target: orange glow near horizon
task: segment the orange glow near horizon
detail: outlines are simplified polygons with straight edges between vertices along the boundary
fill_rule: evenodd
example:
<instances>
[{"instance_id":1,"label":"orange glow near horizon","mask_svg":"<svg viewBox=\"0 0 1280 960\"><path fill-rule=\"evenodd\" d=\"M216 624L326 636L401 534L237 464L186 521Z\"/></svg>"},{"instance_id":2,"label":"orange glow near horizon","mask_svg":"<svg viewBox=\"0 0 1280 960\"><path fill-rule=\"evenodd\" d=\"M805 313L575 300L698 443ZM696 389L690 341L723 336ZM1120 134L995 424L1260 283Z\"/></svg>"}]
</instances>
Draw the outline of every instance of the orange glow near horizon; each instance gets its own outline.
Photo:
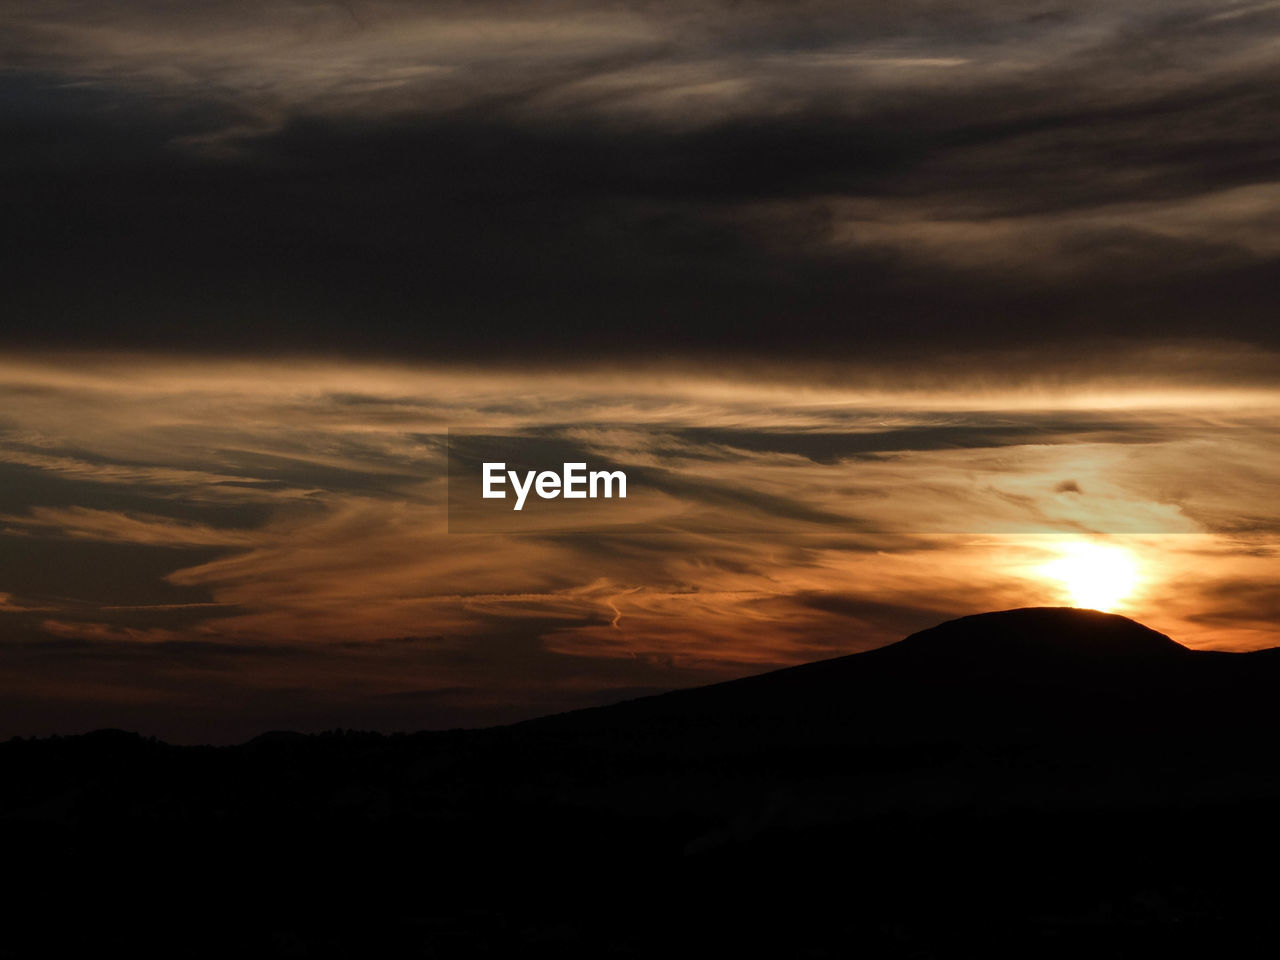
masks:
<instances>
[{"instance_id":1,"label":"orange glow near horizon","mask_svg":"<svg viewBox=\"0 0 1280 960\"><path fill-rule=\"evenodd\" d=\"M66 650L41 689L112 687L111 697L162 698L187 684L220 682L263 691L304 688L344 697L432 696L433 702L515 705L493 719L563 707L569 693L687 686L879 646L954 616L1022 606L1074 605L1121 612L1190 646L1237 650L1275 646L1274 552L1280 541L1273 477L1280 463L1273 426L1280 398L1237 409L1188 387L1159 411L1088 406L1088 390L1056 411L1017 413L1014 394L982 413L979 395L926 409L919 393L874 401L728 378L616 381L547 372L521 401L501 372L353 368L312 379L269 364L139 369L141 381L44 363L25 370L10 360L0 381L0 472L12 480L0 512L0 542L10 557L0 584L0 626L45 657ZM559 430L558 441L629 466L658 494L631 528L450 533L446 513L444 434L447 426L488 423ZM10 671L32 690L29 664Z\"/></svg>"}]
</instances>

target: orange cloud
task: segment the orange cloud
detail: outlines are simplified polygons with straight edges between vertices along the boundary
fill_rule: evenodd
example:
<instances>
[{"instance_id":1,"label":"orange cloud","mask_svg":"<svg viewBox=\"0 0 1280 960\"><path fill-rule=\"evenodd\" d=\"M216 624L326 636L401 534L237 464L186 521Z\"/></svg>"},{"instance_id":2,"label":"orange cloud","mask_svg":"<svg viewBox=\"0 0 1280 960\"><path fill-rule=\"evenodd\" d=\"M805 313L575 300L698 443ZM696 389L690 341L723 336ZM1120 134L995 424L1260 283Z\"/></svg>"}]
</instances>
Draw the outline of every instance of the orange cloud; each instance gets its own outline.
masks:
<instances>
[{"instance_id":1,"label":"orange cloud","mask_svg":"<svg viewBox=\"0 0 1280 960\"><path fill-rule=\"evenodd\" d=\"M141 363L126 383L108 357L98 362L7 361L0 391L24 391L25 402L7 406L0 469L15 472L0 524L11 543L51 543L68 561L42 586L22 585L17 567L6 571L0 611L42 635L94 644L180 651L182 657L243 659L292 648L307 660L272 659L255 681L338 690L353 669L366 695L395 696L415 690L470 690L474 702L547 702L548 691L623 689L717 679L874 646L950 616L1008 607L1070 602L1064 586L1041 573L1063 542L1080 537L1123 545L1144 575L1118 609L1195 646L1244 648L1271 645L1272 594L1249 586L1268 578L1276 520L1272 478L1280 460L1271 425L1280 394L1230 388L1094 386L1032 398L1020 387L925 392L847 389L662 371L624 375L254 363ZM554 524L473 534L448 532L444 428L488 423L515 432L535 428L627 468L662 495L626 523ZM179 592L147 603L100 599L103 567L73 559L88 550L125 550L110 582L158 575L137 551L177 551L156 587ZM211 667L183 671L193 684Z\"/></svg>"}]
</instances>

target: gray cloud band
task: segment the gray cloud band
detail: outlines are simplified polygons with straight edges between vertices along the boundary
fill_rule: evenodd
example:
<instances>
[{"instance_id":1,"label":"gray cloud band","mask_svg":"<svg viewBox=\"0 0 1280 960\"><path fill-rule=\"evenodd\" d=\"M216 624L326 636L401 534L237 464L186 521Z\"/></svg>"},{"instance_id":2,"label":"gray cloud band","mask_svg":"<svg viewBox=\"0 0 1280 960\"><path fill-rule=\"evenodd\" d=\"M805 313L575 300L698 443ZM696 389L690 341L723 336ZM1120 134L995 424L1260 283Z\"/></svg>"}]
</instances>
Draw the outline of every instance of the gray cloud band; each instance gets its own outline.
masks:
<instances>
[{"instance_id":1,"label":"gray cloud band","mask_svg":"<svg viewBox=\"0 0 1280 960\"><path fill-rule=\"evenodd\" d=\"M597 357L637 351L826 357L835 352L934 359L957 350L1113 338L1219 337L1275 345L1277 173L1277 6L1127 2L1031 11L1022 3L768 4L382 3L0 4L0 129L7 144L0 171L14 246L3 259L8 338L63 343L239 350L293 345L304 322L308 348L438 357Z\"/></svg>"}]
</instances>

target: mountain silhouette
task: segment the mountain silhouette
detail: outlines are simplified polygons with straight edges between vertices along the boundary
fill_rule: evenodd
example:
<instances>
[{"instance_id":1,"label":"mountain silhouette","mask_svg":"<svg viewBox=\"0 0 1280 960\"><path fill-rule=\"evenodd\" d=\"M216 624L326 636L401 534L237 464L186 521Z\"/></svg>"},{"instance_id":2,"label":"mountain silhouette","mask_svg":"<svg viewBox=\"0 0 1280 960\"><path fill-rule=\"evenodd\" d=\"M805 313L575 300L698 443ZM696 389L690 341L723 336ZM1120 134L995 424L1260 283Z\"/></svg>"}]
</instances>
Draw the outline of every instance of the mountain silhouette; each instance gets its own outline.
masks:
<instances>
[{"instance_id":1,"label":"mountain silhouette","mask_svg":"<svg viewBox=\"0 0 1280 960\"><path fill-rule=\"evenodd\" d=\"M962 617L881 648L732 681L489 729L389 735L338 731L314 735L271 733L234 747L178 747L119 731L0 744L0 810L11 873L23 878L0 934L0 953L49 957L118 945L134 956L223 955L506 957L670 957L717 952L744 957L1118 956L1262 956L1269 944L1276 882L1253 868L1280 856L1280 767L1275 759L1280 650L1236 654L1192 650L1124 616L1067 608L1032 608Z\"/></svg>"},{"instance_id":2,"label":"mountain silhouette","mask_svg":"<svg viewBox=\"0 0 1280 960\"><path fill-rule=\"evenodd\" d=\"M712 741L721 749L811 742L876 743L971 739L1007 740L1048 735L1115 737L1146 736L1194 703L1215 705L1200 722L1208 727L1257 722L1269 706L1265 687L1280 664L1266 653L1230 654L1190 650L1163 634L1119 615L1072 608L1026 608L962 617L919 632L888 646L705 687L678 691L526 722L518 728L557 730L560 736L580 735L585 740L626 731L631 743L677 741L660 749L689 750Z\"/></svg>"},{"instance_id":3,"label":"mountain silhouette","mask_svg":"<svg viewBox=\"0 0 1280 960\"><path fill-rule=\"evenodd\" d=\"M1128 618L1118 615L1081 608L1025 608L963 617L926 629L882 649L881 655L904 658L916 662L945 661L949 666L985 662L1057 664L1066 661L1094 660L1099 666L1123 660L1147 662L1188 655L1192 651L1166 636Z\"/></svg>"}]
</instances>

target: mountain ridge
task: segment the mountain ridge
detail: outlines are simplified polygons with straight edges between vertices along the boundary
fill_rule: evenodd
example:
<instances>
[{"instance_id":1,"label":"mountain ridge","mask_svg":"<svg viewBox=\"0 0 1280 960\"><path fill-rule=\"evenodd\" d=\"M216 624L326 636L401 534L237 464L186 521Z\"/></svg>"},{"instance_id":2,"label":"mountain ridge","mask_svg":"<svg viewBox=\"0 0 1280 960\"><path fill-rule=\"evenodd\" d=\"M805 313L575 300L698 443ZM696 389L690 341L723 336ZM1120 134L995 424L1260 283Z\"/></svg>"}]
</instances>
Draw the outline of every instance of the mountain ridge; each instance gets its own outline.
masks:
<instances>
[{"instance_id":1,"label":"mountain ridge","mask_svg":"<svg viewBox=\"0 0 1280 960\"><path fill-rule=\"evenodd\" d=\"M618 958L705 955L707 943L740 957L1080 957L1269 956L1275 887L1256 884L1257 865L1280 857L1280 769L1274 754L1279 657L1191 651L1131 620L1095 612L1030 608L950 621L883 648L727 682L503 727L408 734L274 732L230 747L177 747L121 731L0 743L0 824L8 829L10 870L25 880L12 901L0 951L17 957L79 956L86 941L127 944L130 956L374 956ZM1025 650L1001 653L1020 631ZM121 863L140 879L122 884Z\"/></svg>"},{"instance_id":2,"label":"mountain ridge","mask_svg":"<svg viewBox=\"0 0 1280 960\"><path fill-rule=\"evenodd\" d=\"M825 706L848 715L849 720L881 710L895 697L914 701L918 692L946 700L957 698L959 684L968 684L990 701L1016 697L1019 690L1055 698L1070 697L1075 689L1087 688L1109 700L1124 699L1124 686L1142 680L1152 691L1207 675L1244 655L1194 650L1123 615L1072 607L1028 607L956 617L882 647L787 667L709 685L688 688L523 721L512 728L561 725L630 714L682 712L686 708L713 714L718 709L749 710L754 714L823 712ZM865 710L839 705L845 696L864 698ZM1031 712L1047 712L1051 702L1027 704Z\"/></svg>"}]
</instances>

